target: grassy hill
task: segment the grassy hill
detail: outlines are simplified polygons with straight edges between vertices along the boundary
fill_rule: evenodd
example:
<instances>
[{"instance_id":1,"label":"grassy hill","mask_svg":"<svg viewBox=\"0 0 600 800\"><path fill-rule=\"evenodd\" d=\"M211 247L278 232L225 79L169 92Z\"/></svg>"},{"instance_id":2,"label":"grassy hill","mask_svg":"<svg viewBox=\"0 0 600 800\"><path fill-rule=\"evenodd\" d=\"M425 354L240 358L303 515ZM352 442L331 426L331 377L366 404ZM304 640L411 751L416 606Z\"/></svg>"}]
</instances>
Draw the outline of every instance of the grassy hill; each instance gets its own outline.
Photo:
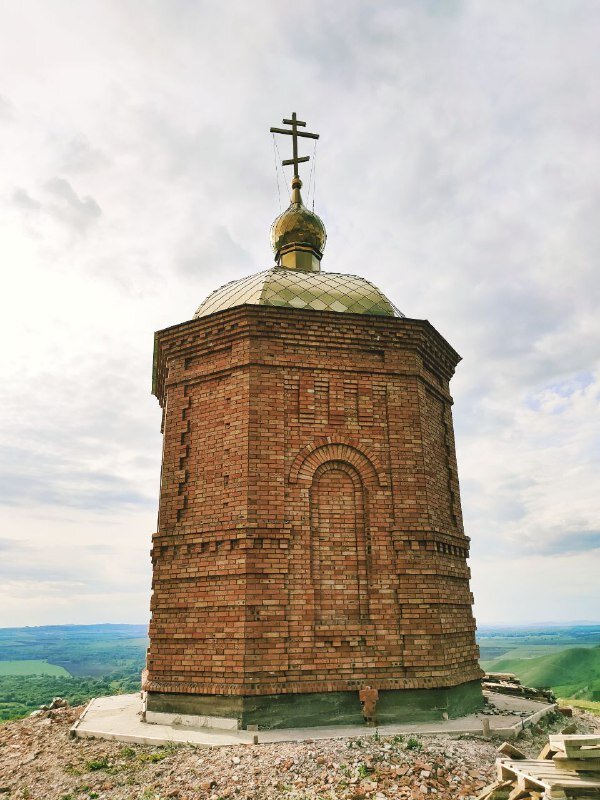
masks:
<instances>
[{"instance_id":1,"label":"grassy hill","mask_svg":"<svg viewBox=\"0 0 600 800\"><path fill-rule=\"evenodd\" d=\"M574 697L600 702L600 645L590 648L572 647L533 658L506 658L502 657L491 662L486 662L485 669L494 672L512 672L526 685L537 687L551 687L559 697Z\"/></svg>"}]
</instances>

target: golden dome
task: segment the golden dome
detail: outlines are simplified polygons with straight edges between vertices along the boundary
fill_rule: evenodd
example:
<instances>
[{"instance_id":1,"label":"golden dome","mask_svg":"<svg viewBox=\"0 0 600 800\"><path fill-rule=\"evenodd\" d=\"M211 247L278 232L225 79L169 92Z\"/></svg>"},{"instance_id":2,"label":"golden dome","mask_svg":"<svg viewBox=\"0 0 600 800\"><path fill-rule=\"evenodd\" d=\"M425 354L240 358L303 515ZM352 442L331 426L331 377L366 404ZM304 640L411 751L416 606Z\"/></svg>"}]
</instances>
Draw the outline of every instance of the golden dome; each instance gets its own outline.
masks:
<instances>
[{"instance_id":1,"label":"golden dome","mask_svg":"<svg viewBox=\"0 0 600 800\"><path fill-rule=\"evenodd\" d=\"M320 261L322 257L327 237L323 222L315 213L310 211L303 205L300 190L302 182L296 175L292 182L292 194L290 206L272 223L270 237L271 243L278 265L284 268L290 268L316 272L320 271Z\"/></svg>"}]
</instances>

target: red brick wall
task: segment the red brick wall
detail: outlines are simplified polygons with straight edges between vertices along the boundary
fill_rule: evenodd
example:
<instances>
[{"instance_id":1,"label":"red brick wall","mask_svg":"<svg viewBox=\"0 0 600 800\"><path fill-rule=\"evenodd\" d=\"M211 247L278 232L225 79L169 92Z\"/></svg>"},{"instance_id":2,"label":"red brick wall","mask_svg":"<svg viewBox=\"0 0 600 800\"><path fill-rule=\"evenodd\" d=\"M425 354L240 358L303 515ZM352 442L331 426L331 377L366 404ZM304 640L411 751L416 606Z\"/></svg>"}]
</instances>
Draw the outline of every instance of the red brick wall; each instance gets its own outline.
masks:
<instances>
[{"instance_id":1,"label":"red brick wall","mask_svg":"<svg viewBox=\"0 0 600 800\"><path fill-rule=\"evenodd\" d=\"M243 306L168 329L157 334L154 388L164 410L164 449L158 532L153 547L154 574L147 689L222 694L262 694L355 689L367 681L378 688L422 688L453 685L479 677L466 560L469 546L462 525L448 383L459 357L427 321Z\"/></svg>"}]
</instances>

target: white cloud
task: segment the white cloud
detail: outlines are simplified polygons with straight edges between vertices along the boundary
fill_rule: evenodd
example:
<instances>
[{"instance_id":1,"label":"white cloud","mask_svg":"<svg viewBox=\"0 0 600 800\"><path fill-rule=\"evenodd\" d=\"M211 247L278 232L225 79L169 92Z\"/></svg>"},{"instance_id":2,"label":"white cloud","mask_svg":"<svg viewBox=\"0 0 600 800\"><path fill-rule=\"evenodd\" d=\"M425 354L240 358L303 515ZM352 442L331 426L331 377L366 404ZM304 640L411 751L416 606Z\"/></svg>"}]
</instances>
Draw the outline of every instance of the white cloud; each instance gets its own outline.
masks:
<instances>
[{"instance_id":1,"label":"white cloud","mask_svg":"<svg viewBox=\"0 0 600 800\"><path fill-rule=\"evenodd\" d=\"M40 505L33 508L3 507L3 531L7 533L0 540L0 604L3 625L14 626L38 624L111 622L115 620L127 623L146 620L148 615L150 572L149 542L156 516L154 510L140 510L117 514L109 508L85 509Z\"/></svg>"},{"instance_id":2,"label":"white cloud","mask_svg":"<svg viewBox=\"0 0 600 800\"><path fill-rule=\"evenodd\" d=\"M296 7L261 0L253 4L92 0L84 5L27 1L2 8L0 54L0 164L3 176L0 204L3 279L1 408L4 535L15 543L0 605L0 624L90 621L143 621L147 608L149 541L160 466L159 409L149 394L153 330L188 319L207 293L222 283L271 264L267 230L279 209L269 128L294 109L320 134L316 175L316 206L330 234L323 268L363 274L378 284L408 316L428 318L464 357L453 383L459 464L467 531L473 539L473 569L478 615L482 622L520 613L523 582L533 575L555 584L544 600L530 606L532 619L600 616L596 586L600 497L598 262L600 91L600 8L589 0L560 3L387 2L315 2ZM137 579L130 584L120 564L134 565ZM49 586L47 604L38 600L37 584ZM73 539L86 544L66 554ZM117 550L93 551L98 543Z\"/></svg>"}]
</instances>

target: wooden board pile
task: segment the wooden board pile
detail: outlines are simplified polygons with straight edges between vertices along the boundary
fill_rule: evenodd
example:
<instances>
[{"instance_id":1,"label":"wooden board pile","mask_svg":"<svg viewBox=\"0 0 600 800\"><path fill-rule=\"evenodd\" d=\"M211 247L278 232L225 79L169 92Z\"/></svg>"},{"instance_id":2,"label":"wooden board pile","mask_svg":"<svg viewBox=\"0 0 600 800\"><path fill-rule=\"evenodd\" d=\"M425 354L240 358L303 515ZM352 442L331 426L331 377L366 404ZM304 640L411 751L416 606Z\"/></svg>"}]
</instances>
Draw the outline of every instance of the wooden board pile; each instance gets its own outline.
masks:
<instances>
[{"instance_id":1,"label":"wooden board pile","mask_svg":"<svg viewBox=\"0 0 600 800\"><path fill-rule=\"evenodd\" d=\"M541 689L523 686L518 678L513 673L487 673L482 680L482 688L491 691L499 693L523 697L534 700L545 701L552 703L556 701L553 692L549 689Z\"/></svg>"},{"instance_id":2,"label":"wooden board pile","mask_svg":"<svg viewBox=\"0 0 600 800\"><path fill-rule=\"evenodd\" d=\"M572 735L558 734L549 736L549 741L540 753L538 759L530 759L518 749L506 742L498 748L501 756L497 761L498 780L478 794L478 800L569 800L600 799L600 735Z\"/></svg>"}]
</instances>

